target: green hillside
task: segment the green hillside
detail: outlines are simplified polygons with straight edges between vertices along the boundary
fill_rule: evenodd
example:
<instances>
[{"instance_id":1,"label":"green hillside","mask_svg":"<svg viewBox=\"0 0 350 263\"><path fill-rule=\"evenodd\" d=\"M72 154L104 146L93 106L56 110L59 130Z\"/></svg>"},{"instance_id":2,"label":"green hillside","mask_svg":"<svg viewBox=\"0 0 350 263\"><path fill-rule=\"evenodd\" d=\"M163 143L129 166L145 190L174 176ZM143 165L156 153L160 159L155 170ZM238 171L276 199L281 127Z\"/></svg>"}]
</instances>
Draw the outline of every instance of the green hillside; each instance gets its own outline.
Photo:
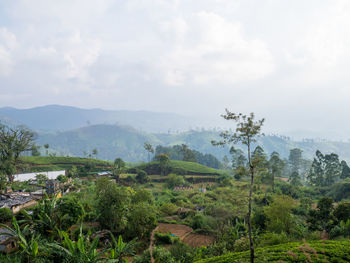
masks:
<instances>
[{"instance_id":1,"label":"green hillside","mask_svg":"<svg viewBox=\"0 0 350 263\"><path fill-rule=\"evenodd\" d=\"M40 156L36 157L30 156L24 156L26 157L21 157L20 162L21 166L25 168L25 172L37 172L46 171L63 170L72 168L72 166L84 166L88 164L96 167L97 168L107 168L111 166L111 162L95 159L90 158L70 157L60 157Z\"/></svg>"},{"instance_id":2,"label":"green hillside","mask_svg":"<svg viewBox=\"0 0 350 263\"><path fill-rule=\"evenodd\" d=\"M217 175L221 174L220 170L215 169L196 163L183 161L179 161L171 160L169 164L170 172L178 172L180 168L184 174L189 175ZM149 174L160 174L160 171L159 162L150 162L152 163L147 163L137 166L137 168L144 170Z\"/></svg>"},{"instance_id":3,"label":"green hillside","mask_svg":"<svg viewBox=\"0 0 350 263\"><path fill-rule=\"evenodd\" d=\"M86 127L65 132L45 133L39 133L37 141L38 145L50 144L50 150L58 155L64 156L69 155L82 157L86 153L91 153L93 149L97 149L99 153L97 157L100 159L111 160L120 157L126 161L131 162L140 162L148 160L148 156L143 146L146 141L151 143L154 147L158 145L168 146L182 144L186 144L190 148L205 153L210 153L216 156L220 161L225 155L229 155L229 147L216 147L212 146L211 141L220 139L219 132L213 131L193 131L176 134L153 134L139 131L131 127L116 125L93 125ZM334 152L338 154L342 160L350 161L350 143L340 142L318 141L304 140L306 141L292 141L285 137L273 136L266 136L261 138L253 147L258 144L262 146L268 155L277 150L283 158L288 158L289 150L293 148L299 148L303 150L304 157L308 159L312 159L317 149L325 153ZM246 149L242 146L236 145L239 148Z\"/></svg>"},{"instance_id":4,"label":"green hillside","mask_svg":"<svg viewBox=\"0 0 350 263\"><path fill-rule=\"evenodd\" d=\"M273 246L260 248L256 249L256 258L255 262L259 263L262 262L314 262L325 262L344 263L350 261L350 241L311 241L313 242L301 243L302 242L289 243ZM197 263L218 263L249 262L249 251L244 251L246 252L232 253L195 262Z\"/></svg>"},{"instance_id":5,"label":"green hillside","mask_svg":"<svg viewBox=\"0 0 350 263\"><path fill-rule=\"evenodd\" d=\"M40 133L37 142L40 146L49 143L51 151L54 150L59 155L84 156L84 153L91 153L95 147L98 151L97 159L113 160L118 157L122 157L125 161L136 162L146 160L147 156L147 152L143 149L144 142L148 141L154 144L162 143L153 135L140 132L130 127L114 125L94 125L65 132L49 133Z\"/></svg>"}]
</instances>

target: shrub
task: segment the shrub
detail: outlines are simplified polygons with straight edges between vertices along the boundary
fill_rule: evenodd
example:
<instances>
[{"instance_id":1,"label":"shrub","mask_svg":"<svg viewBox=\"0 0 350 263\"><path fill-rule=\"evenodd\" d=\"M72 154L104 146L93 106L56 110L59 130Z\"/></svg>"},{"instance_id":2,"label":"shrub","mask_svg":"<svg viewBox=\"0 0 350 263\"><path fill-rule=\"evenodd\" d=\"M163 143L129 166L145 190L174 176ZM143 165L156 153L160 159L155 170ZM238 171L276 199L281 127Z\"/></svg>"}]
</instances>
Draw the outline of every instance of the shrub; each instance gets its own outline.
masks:
<instances>
[{"instance_id":1,"label":"shrub","mask_svg":"<svg viewBox=\"0 0 350 263\"><path fill-rule=\"evenodd\" d=\"M61 228L64 230L68 229L69 227L78 222L78 220L82 218L84 214L84 210L78 199L74 198L63 198L58 200L55 213L58 219Z\"/></svg>"},{"instance_id":2,"label":"shrub","mask_svg":"<svg viewBox=\"0 0 350 263\"><path fill-rule=\"evenodd\" d=\"M94 233L96 229L92 227L84 225L82 225L81 230L82 234L85 236L89 236L93 233ZM78 240L80 233L80 227L78 227L74 229L73 234L74 240Z\"/></svg>"},{"instance_id":3,"label":"shrub","mask_svg":"<svg viewBox=\"0 0 350 263\"><path fill-rule=\"evenodd\" d=\"M165 215L172 215L176 214L176 213L178 209L178 208L175 204L171 203L167 203L163 204L160 208L160 211Z\"/></svg>"},{"instance_id":4,"label":"shrub","mask_svg":"<svg viewBox=\"0 0 350 263\"><path fill-rule=\"evenodd\" d=\"M276 245L286 243L290 242L289 241L289 239L287 235L283 232L279 234L268 232L269 233L262 234L259 238L259 246L263 246Z\"/></svg>"},{"instance_id":5,"label":"shrub","mask_svg":"<svg viewBox=\"0 0 350 263\"><path fill-rule=\"evenodd\" d=\"M234 246L234 251L237 252L245 251L249 250L249 239L246 237L241 237L241 238L235 241Z\"/></svg>"},{"instance_id":6,"label":"shrub","mask_svg":"<svg viewBox=\"0 0 350 263\"><path fill-rule=\"evenodd\" d=\"M177 239L178 241L178 237L170 235L172 234L170 233L165 233L155 232L154 235L156 242L157 245L170 244L174 244Z\"/></svg>"},{"instance_id":7,"label":"shrub","mask_svg":"<svg viewBox=\"0 0 350 263\"><path fill-rule=\"evenodd\" d=\"M142 170L138 170L136 178L135 178L138 183L143 184L144 184L150 181L149 177L148 177L146 172Z\"/></svg>"},{"instance_id":8,"label":"shrub","mask_svg":"<svg viewBox=\"0 0 350 263\"><path fill-rule=\"evenodd\" d=\"M177 175L186 175L186 170L180 167L176 167L171 169L172 173L176 174Z\"/></svg>"},{"instance_id":9,"label":"shrub","mask_svg":"<svg viewBox=\"0 0 350 263\"><path fill-rule=\"evenodd\" d=\"M170 250L169 250L173 257L175 258L176 262L190 263L193 262L193 249L188 246L182 242L174 242L176 243L172 246L171 246Z\"/></svg>"},{"instance_id":10,"label":"shrub","mask_svg":"<svg viewBox=\"0 0 350 263\"><path fill-rule=\"evenodd\" d=\"M170 187L170 189L176 186L183 186L185 184L185 180L184 180L183 176L179 176L175 174L169 174L167 180L167 185L169 189Z\"/></svg>"},{"instance_id":11,"label":"shrub","mask_svg":"<svg viewBox=\"0 0 350 263\"><path fill-rule=\"evenodd\" d=\"M5 223L11 221L12 217L13 217L13 213L12 210L11 210L7 208L0 208L0 223Z\"/></svg>"},{"instance_id":12,"label":"shrub","mask_svg":"<svg viewBox=\"0 0 350 263\"><path fill-rule=\"evenodd\" d=\"M194 216L192 220L192 224L191 225L193 229L198 230L196 229L200 229L204 230L209 231L213 229L213 224L214 226L215 221L212 217L203 215L204 214L198 214Z\"/></svg>"}]
</instances>

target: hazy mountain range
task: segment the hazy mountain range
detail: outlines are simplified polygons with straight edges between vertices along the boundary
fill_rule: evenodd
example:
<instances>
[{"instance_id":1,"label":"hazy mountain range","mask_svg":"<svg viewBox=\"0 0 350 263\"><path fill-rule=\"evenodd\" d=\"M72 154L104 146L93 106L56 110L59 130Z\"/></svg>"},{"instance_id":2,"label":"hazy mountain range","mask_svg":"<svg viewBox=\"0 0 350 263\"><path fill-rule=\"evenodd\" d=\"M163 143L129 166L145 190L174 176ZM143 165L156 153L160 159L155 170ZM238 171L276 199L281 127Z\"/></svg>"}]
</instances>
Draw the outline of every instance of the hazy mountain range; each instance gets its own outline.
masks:
<instances>
[{"instance_id":1,"label":"hazy mountain range","mask_svg":"<svg viewBox=\"0 0 350 263\"><path fill-rule=\"evenodd\" d=\"M219 140L219 132L214 130L195 130L174 133L175 130L182 131L194 125L190 118L170 113L158 113L142 111L109 111L98 109L87 110L71 107L54 105L28 109L0 108L0 121L9 125L24 124L38 133L37 145L50 144L50 152L62 155L82 156L87 155L94 149L98 149L98 158L112 160L119 157L132 162L147 161L147 153L143 147L144 142L151 142L154 147L158 145L173 145L185 143L191 148L206 153L212 153L220 159L229 152L227 147L215 147L211 145L211 140ZM277 150L283 158L287 158L290 149L297 147L303 150L305 158L311 159L318 148L323 152L335 152L343 159L350 160L350 143L344 142L316 141L312 140L294 141L282 136L264 136L258 142L265 150L267 154Z\"/></svg>"},{"instance_id":2,"label":"hazy mountain range","mask_svg":"<svg viewBox=\"0 0 350 263\"><path fill-rule=\"evenodd\" d=\"M7 123L23 124L34 130L51 131L65 131L69 130L97 124L117 124L128 125L141 130L149 132L168 132L170 128L172 131L183 130L187 130L198 122L193 118L171 113L161 113L145 111L134 111L120 110L116 111L97 109L83 109L74 107L57 105L48 105L46 106L38 107L27 109L18 109L10 107L0 108L0 121L5 119Z\"/></svg>"}]
</instances>

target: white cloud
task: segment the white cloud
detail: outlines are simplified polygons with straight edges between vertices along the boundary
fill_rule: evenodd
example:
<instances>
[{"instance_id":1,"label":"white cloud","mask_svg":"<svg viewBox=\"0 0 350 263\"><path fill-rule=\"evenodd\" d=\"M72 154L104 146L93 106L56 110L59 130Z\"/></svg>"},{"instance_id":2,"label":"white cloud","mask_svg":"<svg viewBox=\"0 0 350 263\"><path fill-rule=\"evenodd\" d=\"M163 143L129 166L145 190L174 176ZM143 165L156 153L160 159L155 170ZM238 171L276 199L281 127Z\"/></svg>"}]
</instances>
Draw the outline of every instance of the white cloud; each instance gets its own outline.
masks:
<instances>
[{"instance_id":1,"label":"white cloud","mask_svg":"<svg viewBox=\"0 0 350 263\"><path fill-rule=\"evenodd\" d=\"M10 74L14 65L14 61L11 53L16 49L17 45L16 36L12 33L6 28L0 27L0 75L7 76Z\"/></svg>"},{"instance_id":2,"label":"white cloud","mask_svg":"<svg viewBox=\"0 0 350 263\"><path fill-rule=\"evenodd\" d=\"M286 128L311 125L310 119L326 119L328 124L347 118L346 112L350 110L349 101L350 76L347 71L350 65L350 36L347 31L350 26L350 2L344 0L272 1L248 0L131 0L125 1L103 0L64 0L55 2L44 0L20 0L3 2L0 12L0 105L26 107L51 103L59 103L87 107L142 109L185 113L220 114L225 107L244 112L254 111L267 118L269 122L279 123Z\"/></svg>"},{"instance_id":3,"label":"white cloud","mask_svg":"<svg viewBox=\"0 0 350 263\"><path fill-rule=\"evenodd\" d=\"M238 23L233 23L226 20L217 14L205 12L199 12L191 16L185 20L181 19L174 19L171 23L167 21L165 28L162 24L164 30L168 33L173 31L174 34L173 43L165 55L160 58L160 69L162 69L166 83L172 85L182 85L186 84L203 85L212 83L221 84L233 84L239 82L255 80L266 76L274 71L274 67L273 58L264 42L258 39L249 40L244 38L241 25Z\"/></svg>"}]
</instances>

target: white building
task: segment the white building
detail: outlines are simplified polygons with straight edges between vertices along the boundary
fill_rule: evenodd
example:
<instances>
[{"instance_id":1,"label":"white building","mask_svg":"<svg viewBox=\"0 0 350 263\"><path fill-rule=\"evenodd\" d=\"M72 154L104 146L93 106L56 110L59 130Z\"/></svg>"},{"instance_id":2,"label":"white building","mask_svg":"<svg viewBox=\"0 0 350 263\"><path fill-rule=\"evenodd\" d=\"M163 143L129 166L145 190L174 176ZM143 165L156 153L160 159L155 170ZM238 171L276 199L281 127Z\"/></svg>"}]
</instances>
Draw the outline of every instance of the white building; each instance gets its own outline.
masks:
<instances>
[{"instance_id":1,"label":"white building","mask_svg":"<svg viewBox=\"0 0 350 263\"><path fill-rule=\"evenodd\" d=\"M18 174L14 175L14 181L19 181L21 182L26 181L32 179L30 180L34 180L36 179L36 175L41 174L45 175L49 178L47 179L55 179L60 175L65 175L65 170L61 170L63 171L56 171L42 172L30 173Z\"/></svg>"}]
</instances>

